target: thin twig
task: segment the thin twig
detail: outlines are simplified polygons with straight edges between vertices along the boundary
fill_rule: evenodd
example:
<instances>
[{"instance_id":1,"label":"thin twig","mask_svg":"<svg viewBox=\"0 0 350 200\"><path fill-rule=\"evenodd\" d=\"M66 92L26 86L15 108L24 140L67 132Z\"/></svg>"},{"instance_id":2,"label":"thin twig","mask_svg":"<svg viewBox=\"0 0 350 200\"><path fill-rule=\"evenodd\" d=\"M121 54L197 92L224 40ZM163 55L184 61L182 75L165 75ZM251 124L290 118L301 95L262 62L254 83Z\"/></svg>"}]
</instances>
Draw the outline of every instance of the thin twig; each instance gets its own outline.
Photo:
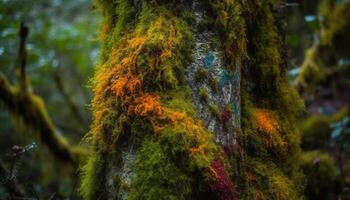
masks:
<instances>
[{"instance_id":1,"label":"thin twig","mask_svg":"<svg viewBox=\"0 0 350 200\"><path fill-rule=\"evenodd\" d=\"M28 88L27 83L27 79L25 70L27 57L26 42L29 31L29 29L25 24L24 22L21 22L19 32L19 36L20 40L18 53L17 58L17 68L19 72L19 76L18 79L22 92L23 91L27 92Z\"/></svg>"}]
</instances>

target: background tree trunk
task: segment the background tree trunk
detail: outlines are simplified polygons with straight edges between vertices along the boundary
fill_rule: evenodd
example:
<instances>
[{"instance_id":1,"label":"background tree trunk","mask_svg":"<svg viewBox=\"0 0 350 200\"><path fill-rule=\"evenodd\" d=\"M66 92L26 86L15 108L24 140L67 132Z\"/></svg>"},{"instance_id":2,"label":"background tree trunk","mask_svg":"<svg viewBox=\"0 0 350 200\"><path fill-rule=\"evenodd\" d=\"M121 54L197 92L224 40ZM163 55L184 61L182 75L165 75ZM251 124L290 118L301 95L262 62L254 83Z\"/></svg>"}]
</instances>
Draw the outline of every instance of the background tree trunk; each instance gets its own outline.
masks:
<instances>
[{"instance_id":1,"label":"background tree trunk","mask_svg":"<svg viewBox=\"0 0 350 200\"><path fill-rule=\"evenodd\" d=\"M104 22L100 37L102 42L101 59L94 78L94 98L92 104L94 115L94 121L89 136L94 146L94 152L83 169L83 180L80 191L85 199L265 199L301 199L301 189L300 176L296 162L299 151L299 140L294 124L297 116L303 108L301 101L294 90L290 88L286 78L286 61L284 41L283 22L280 15L285 5L276 0L256 1L233 0L195 1L188 2L177 0L170 1L152 0L137 1L123 0L97 0L96 4L104 15Z\"/></svg>"}]
</instances>

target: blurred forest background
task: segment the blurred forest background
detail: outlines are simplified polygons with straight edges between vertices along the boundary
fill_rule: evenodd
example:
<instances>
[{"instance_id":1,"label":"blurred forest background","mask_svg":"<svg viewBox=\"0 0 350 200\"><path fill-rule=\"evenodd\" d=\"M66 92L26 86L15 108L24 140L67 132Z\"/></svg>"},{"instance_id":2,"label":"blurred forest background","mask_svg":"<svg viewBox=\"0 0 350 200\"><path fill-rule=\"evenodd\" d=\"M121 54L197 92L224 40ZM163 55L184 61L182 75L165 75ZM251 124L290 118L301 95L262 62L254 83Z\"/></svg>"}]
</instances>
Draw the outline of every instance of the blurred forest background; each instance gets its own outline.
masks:
<instances>
[{"instance_id":1,"label":"blurred forest background","mask_svg":"<svg viewBox=\"0 0 350 200\"><path fill-rule=\"evenodd\" d=\"M301 144L303 151L300 163L305 176L305 182L301 183L304 187L306 199L350 199L350 116L349 112L350 92L350 32L349 9L341 9L345 6L349 7L350 1L346 0L333 1L336 5L327 4L328 1L309 0L283 3L289 60L289 73L290 81L304 98L307 110L299 125L302 138ZM31 84L31 90L43 99L49 115L60 134L67 138L71 144L80 144L84 135L88 132L91 121L91 113L89 106L91 95L89 81L94 71L94 67L98 62L98 44L100 16L94 8L90 0L0 0L0 70L12 83L16 83L16 62L20 39L18 33L21 22L25 22L29 29L28 39L26 45L28 52L26 72ZM55 158L48 148L38 140L32 130L28 129L16 116L10 114L5 106L0 102L0 199L8 199L14 188L32 199L80 199L77 190L79 182L78 177L78 167L70 165ZM336 37L323 38L325 32L332 32Z\"/></svg>"}]
</instances>

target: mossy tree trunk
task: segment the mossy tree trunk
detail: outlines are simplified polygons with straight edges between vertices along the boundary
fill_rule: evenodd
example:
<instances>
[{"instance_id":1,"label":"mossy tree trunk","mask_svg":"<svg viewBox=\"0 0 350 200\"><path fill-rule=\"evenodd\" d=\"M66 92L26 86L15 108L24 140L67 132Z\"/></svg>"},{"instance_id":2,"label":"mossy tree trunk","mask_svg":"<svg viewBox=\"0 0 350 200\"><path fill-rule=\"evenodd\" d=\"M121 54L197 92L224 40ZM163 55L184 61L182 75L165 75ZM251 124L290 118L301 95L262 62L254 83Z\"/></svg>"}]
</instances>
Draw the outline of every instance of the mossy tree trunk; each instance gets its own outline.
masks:
<instances>
[{"instance_id":1,"label":"mossy tree trunk","mask_svg":"<svg viewBox=\"0 0 350 200\"><path fill-rule=\"evenodd\" d=\"M295 119L303 106L296 93L289 87L285 74L286 69L283 24L279 14L284 5L274 0L263 0L250 1L240 0L188 1L174 0L170 1L154 0L99 0L95 3L103 12L104 20L100 38L102 42L101 59L94 78L94 98L92 104L94 115L94 121L89 135L94 147L94 153L83 169L83 179L80 191L85 199L268 199L300 199L300 182L297 163L299 148L299 139L294 126Z\"/></svg>"}]
</instances>

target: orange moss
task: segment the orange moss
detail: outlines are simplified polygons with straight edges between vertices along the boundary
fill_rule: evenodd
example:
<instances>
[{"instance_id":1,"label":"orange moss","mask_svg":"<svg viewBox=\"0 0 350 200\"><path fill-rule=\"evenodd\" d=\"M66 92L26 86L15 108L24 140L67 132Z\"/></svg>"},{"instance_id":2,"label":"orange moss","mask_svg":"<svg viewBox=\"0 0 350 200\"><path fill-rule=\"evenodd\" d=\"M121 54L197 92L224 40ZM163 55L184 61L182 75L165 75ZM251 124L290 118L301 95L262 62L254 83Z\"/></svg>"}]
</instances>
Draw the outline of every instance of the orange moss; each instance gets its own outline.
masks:
<instances>
[{"instance_id":1,"label":"orange moss","mask_svg":"<svg viewBox=\"0 0 350 200\"><path fill-rule=\"evenodd\" d=\"M146 41L146 38L142 37L135 37L135 38L128 40L129 46L130 48L137 49L142 48Z\"/></svg>"},{"instance_id":2,"label":"orange moss","mask_svg":"<svg viewBox=\"0 0 350 200\"><path fill-rule=\"evenodd\" d=\"M191 155L196 154L200 154L204 155L205 150L204 152L206 146L204 144L200 144L202 145L199 145L199 147L190 148L190 153Z\"/></svg>"},{"instance_id":3,"label":"orange moss","mask_svg":"<svg viewBox=\"0 0 350 200\"><path fill-rule=\"evenodd\" d=\"M157 116L161 116L163 113L163 109L160 103L160 97L157 95L152 95L147 93L143 95L142 95L139 97L135 98L135 99L130 105L128 109L128 113L130 114L134 114L138 116L145 117L149 115Z\"/></svg>"},{"instance_id":4,"label":"orange moss","mask_svg":"<svg viewBox=\"0 0 350 200\"><path fill-rule=\"evenodd\" d=\"M130 79L128 83L127 88L130 93L134 93L137 89L141 88L142 83L141 79L137 77L134 77Z\"/></svg>"},{"instance_id":5,"label":"orange moss","mask_svg":"<svg viewBox=\"0 0 350 200\"><path fill-rule=\"evenodd\" d=\"M255 189L255 190L253 194L253 200L265 200L266 199L264 193L260 190L256 188Z\"/></svg>"},{"instance_id":6,"label":"orange moss","mask_svg":"<svg viewBox=\"0 0 350 200\"><path fill-rule=\"evenodd\" d=\"M186 114L182 112L169 112L167 116L170 121L175 125L177 125L177 122L185 118L186 116Z\"/></svg>"},{"instance_id":7,"label":"orange moss","mask_svg":"<svg viewBox=\"0 0 350 200\"><path fill-rule=\"evenodd\" d=\"M285 148L286 143L281 136L279 132L280 127L279 126L278 122L273 112L265 109L255 109L254 114L256 122L257 129L263 133L263 140L264 142L266 147L270 148L274 148L279 151L284 151L284 146Z\"/></svg>"},{"instance_id":8,"label":"orange moss","mask_svg":"<svg viewBox=\"0 0 350 200\"><path fill-rule=\"evenodd\" d=\"M128 78L126 77L121 77L117 79L113 85L111 89L113 90L118 97L121 97L125 95L125 87L128 81Z\"/></svg>"},{"instance_id":9,"label":"orange moss","mask_svg":"<svg viewBox=\"0 0 350 200\"><path fill-rule=\"evenodd\" d=\"M102 41L106 39L108 34L109 33L111 28L110 27L110 18L106 18L103 23L102 26L99 36L99 39Z\"/></svg>"},{"instance_id":10,"label":"orange moss","mask_svg":"<svg viewBox=\"0 0 350 200\"><path fill-rule=\"evenodd\" d=\"M264 109L256 109L254 115L255 115L257 128L261 131L268 133L278 132L279 127L278 123L274 116L272 112Z\"/></svg>"},{"instance_id":11,"label":"orange moss","mask_svg":"<svg viewBox=\"0 0 350 200\"><path fill-rule=\"evenodd\" d=\"M159 134L167 127L163 125L159 122L159 120L157 119L152 119L151 117L150 122L155 133Z\"/></svg>"},{"instance_id":12,"label":"orange moss","mask_svg":"<svg viewBox=\"0 0 350 200\"><path fill-rule=\"evenodd\" d=\"M252 173L248 171L246 172L245 173L245 180L250 183L256 183L257 181L257 180L256 176Z\"/></svg>"},{"instance_id":13,"label":"orange moss","mask_svg":"<svg viewBox=\"0 0 350 200\"><path fill-rule=\"evenodd\" d=\"M130 77L124 76L122 76L115 81L111 89L117 96L118 97L123 98L121 97L125 96L125 91L128 91L130 95L131 94L135 94L133 93L137 90L135 89L141 88L141 82L140 78L133 76L128 76Z\"/></svg>"},{"instance_id":14,"label":"orange moss","mask_svg":"<svg viewBox=\"0 0 350 200\"><path fill-rule=\"evenodd\" d=\"M174 45L175 35L175 28L173 24L172 24L168 27L169 35L167 39L164 43L164 47L165 47L162 52L160 56L160 59L163 61L173 56L172 50Z\"/></svg>"}]
</instances>

